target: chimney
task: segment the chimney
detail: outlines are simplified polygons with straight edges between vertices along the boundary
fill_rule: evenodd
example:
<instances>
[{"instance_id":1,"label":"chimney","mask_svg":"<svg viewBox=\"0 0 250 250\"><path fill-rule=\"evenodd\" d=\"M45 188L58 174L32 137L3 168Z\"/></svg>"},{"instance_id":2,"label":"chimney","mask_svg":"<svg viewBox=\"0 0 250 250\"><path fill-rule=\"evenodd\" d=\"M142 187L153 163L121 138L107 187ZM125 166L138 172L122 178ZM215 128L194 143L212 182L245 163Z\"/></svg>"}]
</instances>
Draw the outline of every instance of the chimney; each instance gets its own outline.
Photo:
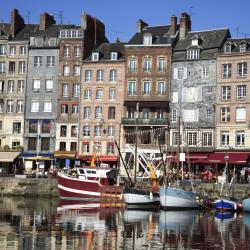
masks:
<instances>
[{"instance_id":1,"label":"chimney","mask_svg":"<svg viewBox=\"0 0 250 250\"><path fill-rule=\"evenodd\" d=\"M142 20L140 18L137 23L137 32L139 32L140 33L144 27L148 26L148 24Z\"/></svg>"},{"instance_id":2,"label":"chimney","mask_svg":"<svg viewBox=\"0 0 250 250\"><path fill-rule=\"evenodd\" d=\"M56 22L53 16L45 12L44 13L40 15L40 21L39 30L45 30L52 25L56 23Z\"/></svg>"},{"instance_id":3,"label":"chimney","mask_svg":"<svg viewBox=\"0 0 250 250\"><path fill-rule=\"evenodd\" d=\"M120 43L120 39L118 37L115 39L115 43Z\"/></svg>"},{"instance_id":4,"label":"chimney","mask_svg":"<svg viewBox=\"0 0 250 250\"><path fill-rule=\"evenodd\" d=\"M172 15L171 18L171 36L175 36L177 29L177 17L174 15Z\"/></svg>"},{"instance_id":5,"label":"chimney","mask_svg":"<svg viewBox=\"0 0 250 250\"><path fill-rule=\"evenodd\" d=\"M14 37L20 30L24 28L25 24L24 25L24 20L17 9L13 9L11 13L11 36Z\"/></svg>"},{"instance_id":6,"label":"chimney","mask_svg":"<svg viewBox=\"0 0 250 250\"><path fill-rule=\"evenodd\" d=\"M181 40L185 39L188 32L191 31L191 20L189 15L185 12L183 13L182 14L180 20L180 34L179 39Z\"/></svg>"}]
</instances>

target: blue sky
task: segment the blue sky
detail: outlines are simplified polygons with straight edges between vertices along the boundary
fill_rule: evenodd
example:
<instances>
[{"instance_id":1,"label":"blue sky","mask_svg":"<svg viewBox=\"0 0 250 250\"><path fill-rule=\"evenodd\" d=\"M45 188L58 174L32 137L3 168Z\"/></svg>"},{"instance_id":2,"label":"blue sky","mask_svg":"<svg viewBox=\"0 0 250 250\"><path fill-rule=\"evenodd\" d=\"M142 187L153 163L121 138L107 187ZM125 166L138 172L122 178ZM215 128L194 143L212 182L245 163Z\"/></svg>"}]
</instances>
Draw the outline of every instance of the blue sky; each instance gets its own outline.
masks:
<instances>
[{"instance_id":1,"label":"blue sky","mask_svg":"<svg viewBox=\"0 0 250 250\"><path fill-rule=\"evenodd\" d=\"M175 14L179 19L181 12L187 12L191 15L193 31L221 28L229 27L233 37L250 37L250 23L249 19L250 7L250 0L241 0L237 2L230 0L139 0L50 0L0 0L1 5L0 14L0 21L10 22L10 13L13 8L17 8L22 16L28 21L28 12L29 14L29 23L38 23L40 14L45 11L54 15L58 23L60 23L60 11L62 14L64 24L80 24L80 15L84 11L98 18L104 22L106 26L106 33L109 40L113 42L117 36L122 41L127 41L136 31L136 24L139 17L151 25L156 25L169 24L171 15Z\"/></svg>"}]
</instances>

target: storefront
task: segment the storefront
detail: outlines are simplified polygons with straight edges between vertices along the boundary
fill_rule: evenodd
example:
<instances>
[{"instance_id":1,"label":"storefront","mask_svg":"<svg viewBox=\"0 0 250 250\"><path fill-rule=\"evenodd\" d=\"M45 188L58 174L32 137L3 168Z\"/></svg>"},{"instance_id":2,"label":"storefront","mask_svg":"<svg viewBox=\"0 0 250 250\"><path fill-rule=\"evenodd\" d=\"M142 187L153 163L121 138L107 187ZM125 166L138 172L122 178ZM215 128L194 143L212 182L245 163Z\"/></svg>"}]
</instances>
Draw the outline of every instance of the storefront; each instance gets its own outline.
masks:
<instances>
[{"instance_id":1,"label":"storefront","mask_svg":"<svg viewBox=\"0 0 250 250\"><path fill-rule=\"evenodd\" d=\"M5 152L0 152L0 176L14 175L17 172L22 172L22 164L20 164L18 156L22 153L21 152L11 151L3 151Z\"/></svg>"}]
</instances>

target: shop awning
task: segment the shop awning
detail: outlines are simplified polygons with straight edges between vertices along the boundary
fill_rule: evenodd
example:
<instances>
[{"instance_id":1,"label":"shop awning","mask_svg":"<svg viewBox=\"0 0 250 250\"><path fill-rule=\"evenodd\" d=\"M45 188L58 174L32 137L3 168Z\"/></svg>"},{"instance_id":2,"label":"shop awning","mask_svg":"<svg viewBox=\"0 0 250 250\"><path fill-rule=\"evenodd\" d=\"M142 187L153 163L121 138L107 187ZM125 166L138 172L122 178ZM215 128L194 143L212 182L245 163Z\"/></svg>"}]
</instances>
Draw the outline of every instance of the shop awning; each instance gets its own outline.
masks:
<instances>
[{"instance_id":1,"label":"shop awning","mask_svg":"<svg viewBox=\"0 0 250 250\"><path fill-rule=\"evenodd\" d=\"M76 151L55 151L54 153L54 157L57 158L65 158L69 159L77 157L76 156Z\"/></svg>"},{"instance_id":2,"label":"shop awning","mask_svg":"<svg viewBox=\"0 0 250 250\"><path fill-rule=\"evenodd\" d=\"M97 156L97 160L101 162L116 162L118 159L118 157L114 155L99 155L101 156ZM79 154L78 159L87 161L91 161L92 160L92 156L90 155L80 155Z\"/></svg>"},{"instance_id":3,"label":"shop awning","mask_svg":"<svg viewBox=\"0 0 250 250\"><path fill-rule=\"evenodd\" d=\"M248 159L250 155L250 152L215 152L210 154L207 160L211 163L220 163L225 164L226 162L226 161L225 157L228 156L228 163L231 164L246 164Z\"/></svg>"},{"instance_id":4,"label":"shop awning","mask_svg":"<svg viewBox=\"0 0 250 250\"><path fill-rule=\"evenodd\" d=\"M54 160L50 157L44 156L38 155L40 156L26 157L25 160L34 160L45 161L49 161Z\"/></svg>"},{"instance_id":5,"label":"shop awning","mask_svg":"<svg viewBox=\"0 0 250 250\"><path fill-rule=\"evenodd\" d=\"M0 152L0 162L13 162L15 159L16 158L22 153L20 152Z\"/></svg>"}]
</instances>

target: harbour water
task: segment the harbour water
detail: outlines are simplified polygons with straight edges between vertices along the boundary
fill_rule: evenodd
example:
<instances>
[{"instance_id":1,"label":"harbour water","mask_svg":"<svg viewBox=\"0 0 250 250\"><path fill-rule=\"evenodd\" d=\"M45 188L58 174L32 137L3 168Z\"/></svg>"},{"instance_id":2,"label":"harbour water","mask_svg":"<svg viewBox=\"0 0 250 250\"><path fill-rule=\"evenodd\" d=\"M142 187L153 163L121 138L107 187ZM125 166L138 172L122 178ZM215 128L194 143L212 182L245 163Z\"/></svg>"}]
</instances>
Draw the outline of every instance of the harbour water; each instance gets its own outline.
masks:
<instances>
[{"instance_id":1,"label":"harbour water","mask_svg":"<svg viewBox=\"0 0 250 250\"><path fill-rule=\"evenodd\" d=\"M165 211L129 210L122 207L108 207L104 204L97 204L88 202L82 203L64 202L54 199L42 199L14 198L5 197L0 200L0 249L28 249L50 250L69 249L152 249L250 249L250 214L243 213L239 214L217 214L213 211Z\"/></svg>"}]
</instances>

